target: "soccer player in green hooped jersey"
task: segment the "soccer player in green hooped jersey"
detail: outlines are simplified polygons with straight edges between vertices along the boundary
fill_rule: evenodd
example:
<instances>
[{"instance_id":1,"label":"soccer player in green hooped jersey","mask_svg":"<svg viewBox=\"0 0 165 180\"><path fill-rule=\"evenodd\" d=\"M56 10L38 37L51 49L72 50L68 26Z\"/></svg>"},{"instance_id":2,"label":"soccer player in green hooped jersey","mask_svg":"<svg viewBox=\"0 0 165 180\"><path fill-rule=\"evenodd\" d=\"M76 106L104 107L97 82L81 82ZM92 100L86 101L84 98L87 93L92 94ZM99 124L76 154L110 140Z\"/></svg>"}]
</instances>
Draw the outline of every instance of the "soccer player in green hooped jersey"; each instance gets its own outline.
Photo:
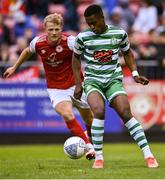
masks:
<instances>
[{"instance_id":1,"label":"soccer player in green hooped jersey","mask_svg":"<svg viewBox=\"0 0 165 180\"><path fill-rule=\"evenodd\" d=\"M92 139L96 155L95 161L92 167L95 168L103 168L104 164L103 151L102 152L103 146L104 123L105 115L105 100L108 101L110 106L115 109L115 110L122 119L130 134L143 152L147 167L152 168L156 168L159 166L151 151L144 132L142 127L136 119L131 113L130 106L127 95L123 87L122 80L123 76L121 67L119 61L119 51L121 51L124 57L126 64L132 73L135 82L145 85L149 83L148 79L138 74L137 67L132 53L130 47L127 33L123 29L116 27L110 26L105 23L103 11L99 5L91 5L86 9L84 13L85 19L88 25L89 25L89 29L79 33L76 39L74 48L74 52L72 62L72 66L75 78L76 83L76 87L74 93L74 98L80 99L82 92L82 87L80 75L80 71L81 63L80 61L82 54L86 62L85 67L85 73L84 88L87 98L89 104L94 114L94 118L91 129L92 135Z\"/></svg>"}]
</instances>

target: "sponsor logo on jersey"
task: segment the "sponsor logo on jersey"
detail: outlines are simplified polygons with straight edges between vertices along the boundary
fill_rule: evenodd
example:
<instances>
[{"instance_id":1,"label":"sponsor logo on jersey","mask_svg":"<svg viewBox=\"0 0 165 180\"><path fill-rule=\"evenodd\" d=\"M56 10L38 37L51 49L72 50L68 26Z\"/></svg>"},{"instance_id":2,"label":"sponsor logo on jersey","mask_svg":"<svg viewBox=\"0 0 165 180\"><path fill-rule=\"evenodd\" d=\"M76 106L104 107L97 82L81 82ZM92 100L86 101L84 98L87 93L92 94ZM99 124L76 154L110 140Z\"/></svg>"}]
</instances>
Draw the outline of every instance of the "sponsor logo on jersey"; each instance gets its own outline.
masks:
<instances>
[{"instance_id":1,"label":"sponsor logo on jersey","mask_svg":"<svg viewBox=\"0 0 165 180\"><path fill-rule=\"evenodd\" d=\"M94 59L97 60L99 61L97 62L110 62L112 60L112 56L113 52L112 50L104 50L98 51L98 50L94 52Z\"/></svg>"},{"instance_id":2,"label":"sponsor logo on jersey","mask_svg":"<svg viewBox=\"0 0 165 180\"><path fill-rule=\"evenodd\" d=\"M46 63L51 66L54 67L55 67L62 63L64 61L62 60L57 60L56 57L56 53L52 53L48 58L48 61Z\"/></svg>"}]
</instances>

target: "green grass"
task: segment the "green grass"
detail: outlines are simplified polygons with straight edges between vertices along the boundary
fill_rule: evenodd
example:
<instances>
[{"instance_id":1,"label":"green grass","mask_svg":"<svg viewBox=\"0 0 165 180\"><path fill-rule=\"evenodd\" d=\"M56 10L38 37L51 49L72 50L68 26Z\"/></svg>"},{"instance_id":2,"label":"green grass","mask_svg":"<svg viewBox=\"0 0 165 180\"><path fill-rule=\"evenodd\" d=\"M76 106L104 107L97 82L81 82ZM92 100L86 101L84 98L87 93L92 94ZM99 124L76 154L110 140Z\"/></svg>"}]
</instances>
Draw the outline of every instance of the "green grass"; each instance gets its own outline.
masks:
<instances>
[{"instance_id":1,"label":"green grass","mask_svg":"<svg viewBox=\"0 0 165 180\"><path fill-rule=\"evenodd\" d=\"M78 160L72 160L65 156L63 152L63 145L43 145L11 146L0 146L0 179L17 179L21 178L26 179L118 179L161 179L165 178L165 144L150 144L151 147L160 164L160 167L156 169L148 169L145 165L142 154L138 148L135 144L104 144L104 148L105 168L96 170L91 168L93 162L87 161L84 157Z\"/></svg>"}]
</instances>

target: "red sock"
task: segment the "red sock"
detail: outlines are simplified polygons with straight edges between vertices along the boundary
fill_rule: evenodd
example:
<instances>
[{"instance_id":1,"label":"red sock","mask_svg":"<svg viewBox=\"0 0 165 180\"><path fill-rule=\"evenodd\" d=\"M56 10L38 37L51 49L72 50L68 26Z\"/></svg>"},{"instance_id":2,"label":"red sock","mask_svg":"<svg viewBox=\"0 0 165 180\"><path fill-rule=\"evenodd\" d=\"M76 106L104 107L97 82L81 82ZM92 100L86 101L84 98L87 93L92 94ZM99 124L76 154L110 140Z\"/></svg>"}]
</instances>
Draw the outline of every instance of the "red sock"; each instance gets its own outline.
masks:
<instances>
[{"instance_id":1,"label":"red sock","mask_svg":"<svg viewBox=\"0 0 165 180\"><path fill-rule=\"evenodd\" d=\"M68 128L73 135L81 137L85 142L86 143L90 143L90 142L86 136L81 126L77 120L75 119L69 121L67 121L66 124Z\"/></svg>"}]
</instances>

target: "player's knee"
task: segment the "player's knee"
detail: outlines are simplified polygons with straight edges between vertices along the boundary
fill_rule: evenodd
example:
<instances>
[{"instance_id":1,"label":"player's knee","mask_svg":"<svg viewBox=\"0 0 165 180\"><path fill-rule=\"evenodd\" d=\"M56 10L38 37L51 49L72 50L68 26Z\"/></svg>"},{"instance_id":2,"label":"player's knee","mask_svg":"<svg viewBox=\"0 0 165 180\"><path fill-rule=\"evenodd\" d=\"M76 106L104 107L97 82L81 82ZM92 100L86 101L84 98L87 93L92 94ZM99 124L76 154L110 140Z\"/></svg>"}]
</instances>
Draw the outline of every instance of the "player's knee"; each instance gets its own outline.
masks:
<instances>
[{"instance_id":1,"label":"player's knee","mask_svg":"<svg viewBox=\"0 0 165 180\"><path fill-rule=\"evenodd\" d=\"M105 114L104 108L98 107L98 106L94 108L93 111L94 117L99 119L103 119L104 117L104 112Z\"/></svg>"},{"instance_id":2,"label":"player's knee","mask_svg":"<svg viewBox=\"0 0 165 180\"><path fill-rule=\"evenodd\" d=\"M66 112L62 112L61 115L64 119L64 120L68 121L74 119L74 115L73 112L69 112L65 111Z\"/></svg>"}]
</instances>

